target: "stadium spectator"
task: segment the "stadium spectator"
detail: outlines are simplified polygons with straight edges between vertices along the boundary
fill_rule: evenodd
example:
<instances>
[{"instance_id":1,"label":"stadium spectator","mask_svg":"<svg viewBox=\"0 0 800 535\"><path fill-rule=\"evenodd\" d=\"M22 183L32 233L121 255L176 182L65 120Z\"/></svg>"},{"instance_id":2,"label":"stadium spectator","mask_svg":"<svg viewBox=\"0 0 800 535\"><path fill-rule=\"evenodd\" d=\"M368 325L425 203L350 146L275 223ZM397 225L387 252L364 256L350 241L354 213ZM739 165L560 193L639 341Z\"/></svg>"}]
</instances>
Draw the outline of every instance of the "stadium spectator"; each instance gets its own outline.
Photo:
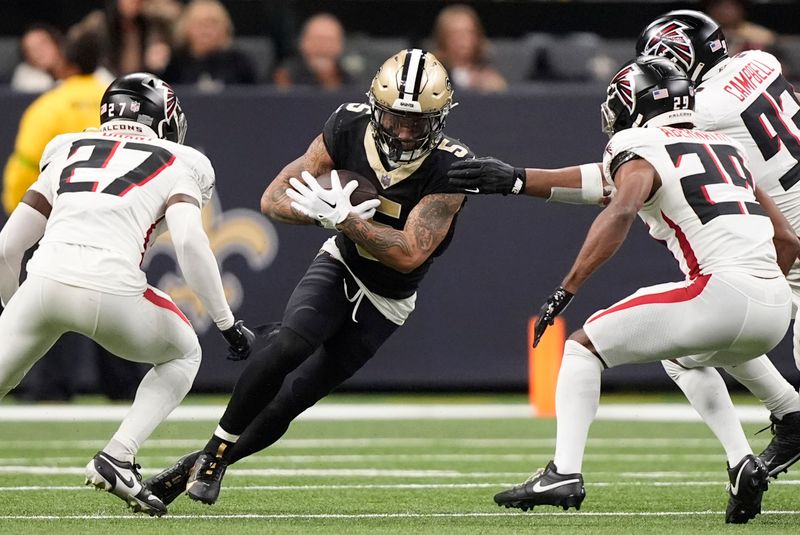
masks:
<instances>
[{"instance_id":1,"label":"stadium spectator","mask_svg":"<svg viewBox=\"0 0 800 535\"><path fill-rule=\"evenodd\" d=\"M438 15L434 25L433 36L436 56L441 60L448 70L455 87L487 92L504 91L507 86L505 79L490 63L488 55L489 42L477 13L471 6L456 4L444 8Z\"/></svg>"},{"instance_id":2,"label":"stadium spectator","mask_svg":"<svg viewBox=\"0 0 800 535\"><path fill-rule=\"evenodd\" d=\"M102 37L104 57L102 62L115 76L139 71L162 72L170 59L174 23L183 6L175 0L106 0L105 10L98 10L90 13L84 21Z\"/></svg>"},{"instance_id":3,"label":"stadium spectator","mask_svg":"<svg viewBox=\"0 0 800 535\"><path fill-rule=\"evenodd\" d=\"M20 53L22 61L15 67L10 83L13 90L23 92L39 93L50 89L55 83L55 73L63 67L64 59L62 44L63 36L57 28L47 24L33 24L25 31L20 40Z\"/></svg>"},{"instance_id":4,"label":"stadium spectator","mask_svg":"<svg viewBox=\"0 0 800 535\"><path fill-rule=\"evenodd\" d=\"M256 82L255 68L247 55L232 46L234 30L232 21L228 12L218 0L193 0L186 8L178 25L178 40L181 46L175 52L163 75L166 82L176 84L198 84L201 88L212 89L227 84L252 84Z\"/></svg>"},{"instance_id":5,"label":"stadium spectator","mask_svg":"<svg viewBox=\"0 0 800 535\"><path fill-rule=\"evenodd\" d=\"M728 51L731 56L743 51L752 49L769 50L776 44L776 34L770 30L747 20L747 10L749 6L749 0L706 0L704 5L706 13L712 18L717 21L722 29L728 44Z\"/></svg>"},{"instance_id":6,"label":"stadium spectator","mask_svg":"<svg viewBox=\"0 0 800 535\"><path fill-rule=\"evenodd\" d=\"M345 44L345 31L340 21L334 16L328 13L320 13L313 16L306 21L301 32L299 44L299 56L289 59L276 69L273 79L275 84L281 87L288 87L294 85L307 85L316 86L326 89L336 89L344 85L350 84L352 80L348 72L342 68L341 61Z\"/></svg>"},{"instance_id":7,"label":"stadium spectator","mask_svg":"<svg viewBox=\"0 0 800 535\"><path fill-rule=\"evenodd\" d=\"M4 169L2 200L6 213L11 213L29 187L37 178L39 171L38 164L46 144L55 136L62 133L80 131L86 128L99 126L98 106L107 84L93 75L98 63L98 43L94 34L76 27L69 34L65 43L64 60L54 72L54 76L63 83L39 97L25 110L20 123L14 149Z\"/></svg>"}]
</instances>

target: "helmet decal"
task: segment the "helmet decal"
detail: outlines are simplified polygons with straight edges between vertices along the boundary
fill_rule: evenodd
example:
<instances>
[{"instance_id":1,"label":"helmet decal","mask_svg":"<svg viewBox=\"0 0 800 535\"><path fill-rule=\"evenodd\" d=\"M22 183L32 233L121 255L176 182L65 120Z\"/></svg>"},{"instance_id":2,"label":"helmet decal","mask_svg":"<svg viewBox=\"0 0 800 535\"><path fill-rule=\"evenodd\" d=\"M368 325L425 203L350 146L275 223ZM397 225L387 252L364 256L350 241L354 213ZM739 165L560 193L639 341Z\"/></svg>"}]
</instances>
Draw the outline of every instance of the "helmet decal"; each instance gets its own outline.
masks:
<instances>
[{"instance_id":1,"label":"helmet decal","mask_svg":"<svg viewBox=\"0 0 800 535\"><path fill-rule=\"evenodd\" d=\"M638 68L635 63L627 66L617 73L610 83L609 91L609 95L616 94L621 103L625 106L629 113L632 113L634 108L634 99L635 91L633 79L633 75L638 72Z\"/></svg>"},{"instance_id":2,"label":"helmet decal","mask_svg":"<svg viewBox=\"0 0 800 535\"><path fill-rule=\"evenodd\" d=\"M165 115L168 121L172 118L175 112L177 105L177 99L173 90L167 83L162 82L163 86L162 87L164 91Z\"/></svg>"},{"instance_id":3,"label":"helmet decal","mask_svg":"<svg viewBox=\"0 0 800 535\"><path fill-rule=\"evenodd\" d=\"M425 71L426 52L419 49L411 49L406 55L402 69L400 79L398 84L402 100L409 101L413 101L418 100L423 84L422 78Z\"/></svg>"},{"instance_id":4,"label":"helmet decal","mask_svg":"<svg viewBox=\"0 0 800 535\"><path fill-rule=\"evenodd\" d=\"M689 25L679 20L671 20L666 22L661 26L657 28L644 46L642 54L649 55L666 56L677 63L687 72L695 62L695 52L691 40L685 30L692 28Z\"/></svg>"}]
</instances>

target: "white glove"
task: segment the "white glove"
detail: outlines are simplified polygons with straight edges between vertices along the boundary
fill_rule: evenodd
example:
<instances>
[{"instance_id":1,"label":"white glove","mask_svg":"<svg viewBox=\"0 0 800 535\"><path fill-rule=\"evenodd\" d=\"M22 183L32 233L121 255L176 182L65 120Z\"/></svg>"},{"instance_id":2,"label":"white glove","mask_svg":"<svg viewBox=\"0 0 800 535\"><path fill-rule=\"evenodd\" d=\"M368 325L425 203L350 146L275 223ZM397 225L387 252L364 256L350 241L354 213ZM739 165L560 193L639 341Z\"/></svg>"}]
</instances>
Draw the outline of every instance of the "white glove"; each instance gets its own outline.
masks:
<instances>
[{"instance_id":1,"label":"white glove","mask_svg":"<svg viewBox=\"0 0 800 535\"><path fill-rule=\"evenodd\" d=\"M334 169L331 174L331 190L324 189L310 173L303 171L301 176L305 184L293 177L289 180L291 187L286 190L286 194L292 201L291 205L294 209L319 222L322 227L329 229L335 229L337 224L343 222L351 212L363 219L369 219L373 217L376 210L380 203L378 199L369 200L354 206L350 202L350 195L358 186L358 182L354 180L342 187L337 173Z\"/></svg>"}]
</instances>

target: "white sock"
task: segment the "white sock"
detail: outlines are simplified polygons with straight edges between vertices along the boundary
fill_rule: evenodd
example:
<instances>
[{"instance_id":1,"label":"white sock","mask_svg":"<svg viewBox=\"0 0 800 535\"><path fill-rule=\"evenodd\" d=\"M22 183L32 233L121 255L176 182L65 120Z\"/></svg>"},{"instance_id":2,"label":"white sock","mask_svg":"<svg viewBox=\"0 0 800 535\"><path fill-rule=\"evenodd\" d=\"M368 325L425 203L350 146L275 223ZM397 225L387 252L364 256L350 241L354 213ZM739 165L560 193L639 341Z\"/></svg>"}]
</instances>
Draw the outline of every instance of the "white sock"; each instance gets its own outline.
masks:
<instances>
[{"instance_id":1,"label":"white sock","mask_svg":"<svg viewBox=\"0 0 800 535\"><path fill-rule=\"evenodd\" d=\"M781 418L788 413L800 411L800 397L793 387L780 373L766 356L761 357L733 366L729 366L722 368L757 397L776 418Z\"/></svg>"},{"instance_id":2,"label":"white sock","mask_svg":"<svg viewBox=\"0 0 800 535\"><path fill-rule=\"evenodd\" d=\"M215 436L227 442L231 443L235 443L241 435L234 435L225 431L219 424L214 433Z\"/></svg>"},{"instance_id":3,"label":"white sock","mask_svg":"<svg viewBox=\"0 0 800 535\"><path fill-rule=\"evenodd\" d=\"M132 460L141 445L161 422L178 406L190 389L200 364L201 356L199 344L194 351L185 357L172 360L155 366L145 375L139 386L132 406L104 451L120 460Z\"/></svg>"},{"instance_id":4,"label":"white sock","mask_svg":"<svg viewBox=\"0 0 800 535\"><path fill-rule=\"evenodd\" d=\"M729 466L734 466L746 455L752 452L734 408L725 384L719 372L715 368L705 367L687 369L671 361L663 361L662 364L669 375L681 389L691 404L718 439L725 450Z\"/></svg>"},{"instance_id":5,"label":"white sock","mask_svg":"<svg viewBox=\"0 0 800 535\"><path fill-rule=\"evenodd\" d=\"M596 414L599 403L601 378L603 366L599 358L586 348L577 342L569 340L565 343L564 352L556 389L557 434L554 461L559 473L566 474L582 472L582 462L590 426Z\"/></svg>"}]
</instances>

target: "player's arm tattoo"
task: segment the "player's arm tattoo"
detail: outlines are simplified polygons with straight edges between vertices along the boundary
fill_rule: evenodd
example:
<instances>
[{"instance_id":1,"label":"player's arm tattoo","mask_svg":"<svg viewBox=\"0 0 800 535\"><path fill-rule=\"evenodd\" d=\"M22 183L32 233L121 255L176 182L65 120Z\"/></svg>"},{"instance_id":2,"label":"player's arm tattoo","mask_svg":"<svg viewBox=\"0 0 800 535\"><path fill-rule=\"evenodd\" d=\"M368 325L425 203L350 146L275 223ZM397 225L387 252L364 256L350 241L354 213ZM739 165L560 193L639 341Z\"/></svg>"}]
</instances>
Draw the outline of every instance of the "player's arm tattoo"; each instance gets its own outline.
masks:
<instances>
[{"instance_id":1,"label":"player's arm tattoo","mask_svg":"<svg viewBox=\"0 0 800 535\"><path fill-rule=\"evenodd\" d=\"M286 195L286 191L290 186L289 181L290 177L300 177L301 171L306 170L315 177L333 169L333 163L320 133L311 143L303 156L286 165L269 185L264 192L261 199L261 210L263 214L277 221L296 224L313 224L315 221L291 207L291 199Z\"/></svg>"},{"instance_id":2,"label":"player's arm tattoo","mask_svg":"<svg viewBox=\"0 0 800 535\"><path fill-rule=\"evenodd\" d=\"M420 266L436 249L448 233L454 216L462 206L464 198L463 194L434 194L426 196L417 204L409 215L404 230L399 230L377 224L351 215L343 222L338 227L342 232L386 265L402 272L410 272Z\"/></svg>"}]
</instances>

